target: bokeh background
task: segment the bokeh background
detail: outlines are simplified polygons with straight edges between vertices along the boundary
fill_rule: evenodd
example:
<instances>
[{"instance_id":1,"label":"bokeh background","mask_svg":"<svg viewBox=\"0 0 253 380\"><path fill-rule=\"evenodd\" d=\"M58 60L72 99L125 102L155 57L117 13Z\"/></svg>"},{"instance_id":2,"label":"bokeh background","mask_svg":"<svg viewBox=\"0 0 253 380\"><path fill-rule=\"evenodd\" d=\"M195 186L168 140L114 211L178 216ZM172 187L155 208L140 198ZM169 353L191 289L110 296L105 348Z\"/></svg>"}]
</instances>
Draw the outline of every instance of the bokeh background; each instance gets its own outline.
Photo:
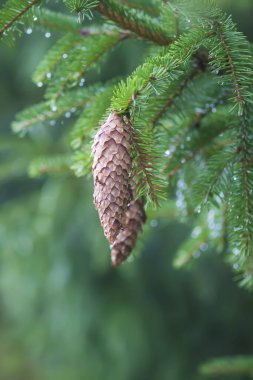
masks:
<instances>
[{"instance_id":1,"label":"bokeh background","mask_svg":"<svg viewBox=\"0 0 253 380\"><path fill-rule=\"evenodd\" d=\"M171 264L175 251L190 231L189 226L177 223L169 218L152 220L152 233L146 236L141 253L135 260L117 269L111 269L107 244L99 225L97 214L92 203L92 181L69 176L30 179L27 174L27 168L31 159L39 154L58 153L68 148L68 122L39 129L22 139L12 134L10 125L18 111L42 99L43 88L37 88L30 79L33 70L58 35L45 38L45 32L34 32L19 38L13 48L2 45L0 49L0 135L0 352L0 380L11 380L199 380L205 378L198 371L198 366L209 358L242 354L253 354L253 331L252 327L253 295L237 287L229 268L224 262L225 257L214 252L207 252L192 265L191 269L176 271ZM140 63L146 48L142 42L127 42L124 46L115 50L101 72L96 74L102 81L117 75L125 75ZM231 13L242 30L253 43L252 19L253 15L253 1L219 0L220 5ZM244 379L236 376L232 379Z\"/></svg>"}]
</instances>

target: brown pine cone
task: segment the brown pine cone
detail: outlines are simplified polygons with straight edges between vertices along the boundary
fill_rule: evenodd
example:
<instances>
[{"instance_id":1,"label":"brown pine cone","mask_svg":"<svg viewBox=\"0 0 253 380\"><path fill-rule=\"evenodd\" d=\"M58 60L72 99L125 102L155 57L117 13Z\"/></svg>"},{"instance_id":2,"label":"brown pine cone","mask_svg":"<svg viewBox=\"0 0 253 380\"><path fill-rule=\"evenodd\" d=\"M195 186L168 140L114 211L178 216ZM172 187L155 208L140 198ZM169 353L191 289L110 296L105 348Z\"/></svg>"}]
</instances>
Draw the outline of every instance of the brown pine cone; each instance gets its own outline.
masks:
<instances>
[{"instance_id":1,"label":"brown pine cone","mask_svg":"<svg viewBox=\"0 0 253 380\"><path fill-rule=\"evenodd\" d=\"M111 247L111 260L113 266L118 266L127 259L134 247L136 243L137 238L142 229L142 225L146 219L146 215L144 209L144 202L141 200L134 201L133 199L127 211L124 225L124 229L121 230L118 235Z\"/></svg>"},{"instance_id":2,"label":"brown pine cone","mask_svg":"<svg viewBox=\"0 0 253 380\"><path fill-rule=\"evenodd\" d=\"M130 139L129 127L118 114L111 113L106 121L102 126L95 137L92 150L94 158L93 166L94 186L94 203L98 211L101 223L106 237L110 243L114 242L121 228L129 202L131 201L131 193L129 185L129 181L131 169L131 159L130 152L131 148Z\"/></svg>"}]
</instances>

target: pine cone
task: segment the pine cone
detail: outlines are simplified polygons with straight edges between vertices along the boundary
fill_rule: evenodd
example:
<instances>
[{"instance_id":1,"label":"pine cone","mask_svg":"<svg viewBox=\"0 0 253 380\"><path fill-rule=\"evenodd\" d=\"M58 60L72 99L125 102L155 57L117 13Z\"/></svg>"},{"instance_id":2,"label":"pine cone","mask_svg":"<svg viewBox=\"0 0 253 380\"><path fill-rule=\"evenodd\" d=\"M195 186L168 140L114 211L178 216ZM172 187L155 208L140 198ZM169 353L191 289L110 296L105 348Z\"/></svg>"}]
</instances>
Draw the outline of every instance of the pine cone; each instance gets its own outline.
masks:
<instances>
[{"instance_id":1,"label":"pine cone","mask_svg":"<svg viewBox=\"0 0 253 380\"><path fill-rule=\"evenodd\" d=\"M142 229L142 225L146 219L146 215L143 207L144 203L142 200L133 201L130 204L130 205L126 214L126 217L124 225L124 229L120 231L116 239L111 247L111 258L113 266L117 266L127 259L134 247L136 243L137 237L139 233Z\"/></svg>"},{"instance_id":2,"label":"pine cone","mask_svg":"<svg viewBox=\"0 0 253 380\"><path fill-rule=\"evenodd\" d=\"M92 150L94 158L93 166L94 186L94 203L98 211L101 223L106 237L110 243L114 242L121 228L129 202L131 201L131 193L129 185L129 180L131 169L131 163L130 148L131 150L129 127L118 114L111 113L106 121L102 126L95 137Z\"/></svg>"}]
</instances>

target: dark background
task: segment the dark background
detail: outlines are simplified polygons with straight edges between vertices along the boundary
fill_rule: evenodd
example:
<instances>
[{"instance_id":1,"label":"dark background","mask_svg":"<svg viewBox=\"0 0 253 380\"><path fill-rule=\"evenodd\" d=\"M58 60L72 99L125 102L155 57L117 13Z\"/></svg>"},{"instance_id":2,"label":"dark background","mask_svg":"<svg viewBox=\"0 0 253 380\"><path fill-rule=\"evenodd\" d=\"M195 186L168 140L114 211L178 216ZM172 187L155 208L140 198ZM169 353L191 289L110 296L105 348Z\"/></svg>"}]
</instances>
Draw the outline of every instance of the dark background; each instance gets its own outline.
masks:
<instances>
[{"instance_id":1,"label":"dark background","mask_svg":"<svg viewBox=\"0 0 253 380\"><path fill-rule=\"evenodd\" d=\"M45 38L45 32L40 31L18 38L13 48L2 45L0 49L0 102L1 106L0 129L0 208L0 380L115 380L198 380L204 377L197 372L199 364L212 357L246 354L252 354L253 336L252 322L253 308L253 295L238 287L228 266L224 263L225 257L214 252L208 252L195 262L190 270L174 270L171 263L176 249L187 236L190 227L164 219L157 219L157 225L143 242L142 253L133 261L115 270L110 267L108 246L98 222L98 218L92 203L92 181L68 176L36 180L28 178L27 167L35 155L58 152L67 147L67 138L62 137L62 131L68 131L65 123L58 128L46 127L22 139L12 134L10 126L16 112L42 99L43 90L36 87L30 78L39 61L58 36L53 33L51 38ZM125 75L138 65L146 48L142 42L127 42L124 46L115 50L99 76L103 80L119 74ZM252 17L253 13L253 1L220 1L218 2L231 13L242 31L253 41Z\"/></svg>"}]
</instances>

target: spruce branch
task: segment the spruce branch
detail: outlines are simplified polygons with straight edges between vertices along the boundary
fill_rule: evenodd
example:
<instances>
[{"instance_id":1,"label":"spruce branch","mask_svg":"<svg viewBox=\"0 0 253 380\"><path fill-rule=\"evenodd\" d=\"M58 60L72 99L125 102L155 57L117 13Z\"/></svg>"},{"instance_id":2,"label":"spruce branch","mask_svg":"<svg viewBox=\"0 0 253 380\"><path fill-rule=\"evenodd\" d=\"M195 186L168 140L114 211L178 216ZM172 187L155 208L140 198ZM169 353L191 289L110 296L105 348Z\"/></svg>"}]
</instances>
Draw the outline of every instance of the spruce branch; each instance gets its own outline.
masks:
<instances>
[{"instance_id":1,"label":"spruce branch","mask_svg":"<svg viewBox=\"0 0 253 380\"><path fill-rule=\"evenodd\" d=\"M86 16L87 18L91 18L92 16L92 9L93 9L98 5L99 1L97 0L63 0L64 4L69 7L71 12L76 12L78 15L80 23L84 18Z\"/></svg>"},{"instance_id":2,"label":"spruce branch","mask_svg":"<svg viewBox=\"0 0 253 380\"><path fill-rule=\"evenodd\" d=\"M135 120L131 129L132 141L133 168L132 168L134 180L136 184L136 194L137 198L145 197L146 202L158 206L161 200L166 199L166 180L163 174L163 156L156 146L162 144L160 136L156 136L151 128L146 129L142 119Z\"/></svg>"},{"instance_id":3,"label":"spruce branch","mask_svg":"<svg viewBox=\"0 0 253 380\"><path fill-rule=\"evenodd\" d=\"M223 209L212 208L207 212L203 213L197 218L195 222L192 230L187 239L182 243L177 251L173 261L173 265L177 270L184 266L188 266L193 263L193 260L195 260L207 252L212 248L214 248L220 252L224 249L224 239L223 228L224 222Z\"/></svg>"},{"instance_id":4,"label":"spruce branch","mask_svg":"<svg viewBox=\"0 0 253 380\"><path fill-rule=\"evenodd\" d=\"M202 364L199 369L200 373L210 376L217 375L225 375L240 374L253 375L253 356L236 356L234 357L216 358Z\"/></svg>"},{"instance_id":5,"label":"spruce branch","mask_svg":"<svg viewBox=\"0 0 253 380\"><path fill-rule=\"evenodd\" d=\"M29 169L29 173L30 177L35 178L40 177L46 174L49 175L58 175L67 174L71 173L70 168L71 163L71 159L69 155L65 154L59 154L57 155L52 156L36 157L30 164Z\"/></svg>"},{"instance_id":6,"label":"spruce branch","mask_svg":"<svg viewBox=\"0 0 253 380\"><path fill-rule=\"evenodd\" d=\"M96 87L92 87L85 90L84 89L80 90L80 89L73 91L69 92L63 96L56 102L53 104L49 101L43 102L35 105L23 111L16 115L16 120L12 124L12 128L14 132L23 134L23 133L27 132L30 128L40 124L44 124L46 122L51 120L54 121L61 117L65 116L70 117L72 113L80 111L90 99L90 98L94 93Z\"/></svg>"},{"instance_id":7,"label":"spruce branch","mask_svg":"<svg viewBox=\"0 0 253 380\"><path fill-rule=\"evenodd\" d=\"M30 0L32 1L26 0L21 3L23 4L19 4L14 0L8 0L0 11L0 40L6 32L20 19L22 19L25 14L34 6L40 2L40 0Z\"/></svg>"},{"instance_id":8,"label":"spruce branch","mask_svg":"<svg viewBox=\"0 0 253 380\"><path fill-rule=\"evenodd\" d=\"M174 42L164 54L160 54L146 60L143 65L139 66L125 82L121 82L116 89L112 101L112 108L118 113L126 113L135 108L138 104L136 101L139 97L142 103L147 102L151 96L155 96L165 92L168 86L169 86L181 76L188 67L190 61L193 55L197 52L203 41L213 35L213 31L207 31L203 28L196 28L183 35L175 42Z\"/></svg>"},{"instance_id":9,"label":"spruce branch","mask_svg":"<svg viewBox=\"0 0 253 380\"><path fill-rule=\"evenodd\" d=\"M193 188L194 199L193 202L197 207L199 204L204 205L209 201L217 202L217 197L223 199L225 195L227 195L232 175L232 162L234 155L234 151L228 148L223 147L216 152L207 160L205 170L201 171L195 181Z\"/></svg>"},{"instance_id":10,"label":"spruce branch","mask_svg":"<svg viewBox=\"0 0 253 380\"><path fill-rule=\"evenodd\" d=\"M123 35L119 32L115 32L114 34L108 35L103 34L101 35L91 35L86 38L81 38L74 48L69 50L64 56L65 58L61 60L60 64L56 67L51 79L50 80L45 95L47 99L56 99L64 93L69 88L76 86L88 70L96 66L109 50L127 37L127 34Z\"/></svg>"},{"instance_id":11,"label":"spruce branch","mask_svg":"<svg viewBox=\"0 0 253 380\"><path fill-rule=\"evenodd\" d=\"M208 106L205 110L204 108L201 113L197 112L193 117L188 119L185 125L181 124L181 132L177 132L178 128L175 129L175 133L172 129L170 135L172 138L171 144L168 154L168 160L166 168L169 177L174 177L189 161L194 160L198 154L205 155L208 150L214 146L221 149L227 146L231 141L224 143L218 143L218 136L228 129L229 122L231 121L231 117L224 122L224 117L228 117L226 110L220 109L218 108L214 116L212 113L213 107ZM219 103L218 101L217 105L213 105L215 108Z\"/></svg>"},{"instance_id":12,"label":"spruce branch","mask_svg":"<svg viewBox=\"0 0 253 380\"><path fill-rule=\"evenodd\" d=\"M169 89L169 95L161 107L157 112L153 118L151 122L154 127L160 119L165 115L168 110L173 104L177 98L181 95L183 91L187 86L200 71L195 68L194 68L187 74L189 75L183 76L183 77L182 83L180 80L180 83L178 87L173 91L173 95L171 95L171 89ZM161 99L158 100L160 104L162 103Z\"/></svg>"},{"instance_id":13,"label":"spruce branch","mask_svg":"<svg viewBox=\"0 0 253 380\"><path fill-rule=\"evenodd\" d=\"M124 29L129 30L135 33L141 37L145 39L150 40L160 45L167 45L173 42L175 39L167 35L165 27L161 27L156 19L149 16L140 11L123 6L119 3L113 0L100 0L100 1L96 9L99 12L104 16L114 22L118 25Z\"/></svg>"},{"instance_id":14,"label":"spruce branch","mask_svg":"<svg viewBox=\"0 0 253 380\"><path fill-rule=\"evenodd\" d=\"M80 24L78 24L75 17L51 10L43 7L40 10L35 12L36 17L37 19L35 25L47 30L55 30L61 32L67 33L80 34Z\"/></svg>"}]
</instances>

